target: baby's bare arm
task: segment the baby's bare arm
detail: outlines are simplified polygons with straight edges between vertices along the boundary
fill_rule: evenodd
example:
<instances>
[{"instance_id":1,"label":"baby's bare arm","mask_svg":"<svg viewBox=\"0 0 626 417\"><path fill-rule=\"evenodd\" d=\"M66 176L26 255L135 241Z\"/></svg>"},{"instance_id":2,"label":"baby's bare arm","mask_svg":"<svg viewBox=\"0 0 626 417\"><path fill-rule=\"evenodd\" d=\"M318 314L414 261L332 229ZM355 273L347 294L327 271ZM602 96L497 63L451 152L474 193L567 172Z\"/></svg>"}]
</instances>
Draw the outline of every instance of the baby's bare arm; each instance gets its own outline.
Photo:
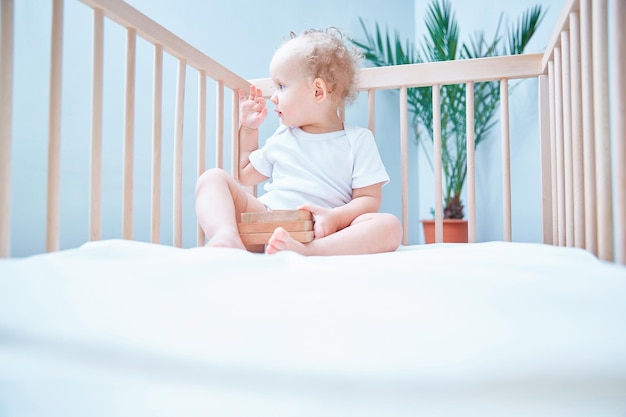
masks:
<instances>
[{"instance_id":1,"label":"baby's bare arm","mask_svg":"<svg viewBox=\"0 0 626 417\"><path fill-rule=\"evenodd\" d=\"M356 217L366 213L377 213L379 209L382 198L382 183L372 185L353 190L352 200L343 206L332 209L327 209L322 207L311 205L304 205L299 208L308 210L313 213L315 220L314 230L316 239L329 235L350 225Z\"/></svg>"},{"instance_id":2,"label":"baby's bare arm","mask_svg":"<svg viewBox=\"0 0 626 417\"><path fill-rule=\"evenodd\" d=\"M354 189L353 190L352 200L345 205L334 209L334 216L338 218L339 230L351 224L354 219L360 215L367 213L375 213L379 210L382 198L382 182L365 187Z\"/></svg>"},{"instance_id":3,"label":"baby's bare arm","mask_svg":"<svg viewBox=\"0 0 626 417\"><path fill-rule=\"evenodd\" d=\"M239 182L243 185L247 186L252 185L256 185L268 178L257 171L250 162L249 155L258 148L258 129L251 129L242 125L239 130L240 155L239 158Z\"/></svg>"},{"instance_id":4,"label":"baby's bare arm","mask_svg":"<svg viewBox=\"0 0 626 417\"><path fill-rule=\"evenodd\" d=\"M268 112L261 90L251 85L250 90L250 94L247 99L241 90L239 90L240 109L239 147L239 181L244 185L254 185L263 181L268 178L259 173L250 163L249 156L254 150L258 149L258 128L267 116Z\"/></svg>"}]
</instances>

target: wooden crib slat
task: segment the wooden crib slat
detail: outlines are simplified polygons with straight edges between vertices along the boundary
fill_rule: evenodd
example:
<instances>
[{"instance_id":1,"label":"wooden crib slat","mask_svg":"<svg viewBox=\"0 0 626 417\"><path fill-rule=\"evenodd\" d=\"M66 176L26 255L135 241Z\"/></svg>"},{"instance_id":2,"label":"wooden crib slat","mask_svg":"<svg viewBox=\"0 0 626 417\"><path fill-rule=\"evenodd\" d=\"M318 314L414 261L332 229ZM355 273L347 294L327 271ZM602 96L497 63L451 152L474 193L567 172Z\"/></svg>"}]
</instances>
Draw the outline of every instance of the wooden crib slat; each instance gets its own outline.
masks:
<instances>
[{"instance_id":1,"label":"wooden crib slat","mask_svg":"<svg viewBox=\"0 0 626 417\"><path fill-rule=\"evenodd\" d=\"M46 252L59 251L60 239L60 151L61 117L62 72L63 28L63 0L54 0L52 14L51 50L49 113L48 171L47 184L47 219Z\"/></svg>"},{"instance_id":2,"label":"wooden crib slat","mask_svg":"<svg viewBox=\"0 0 626 417\"><path fill-rule=\"evenodd\" d=\"M502 162L502 187L503 209L503 241L512 241L512 223L511 200L511 186L510 163L510 143L509 120L508 79L500 79L500 115L502 150L501 154Z\"/></svg>"},{"instance_id":3,"label":"wooden crib slat","mask_svg":"<svg viewBox=\"0 0 626 417\"><path fill-rule=\"evenodd\" d=\"M175 129L173 165L174 166L173 191L173 246L178 247L182 247L182 167L183 145L184 109L184 102L187 65L185 59L178 59L175 113Z\"/></svg>"},{"instance_id":4,"label":"wooden crib slat","mask_svg":"<svg viewBox=\"0 0 626 417\"><path fill-rule=\"evenodd\" d=\"M542 241L547 244L553 244L552 191L553 193L552 177L553 171L551 162L552 160L552 145L550 119L550 105L549 82L549 76L543 75L538 77L538 99L539 130L540 148L541 188L542 228Z\"/></svg>"},{"instance_id":5,"label":"wooden crib slat","mask_svg":"<svg viewBox=\"0 0 626 417\"><path fill-rule=\"evenodd\" d=\"M571 111L571 83L569 33L567 30L561 33L561 59L562 81L562 100L563 122L563 149L564 155L563 159L564 167L565 197L565 245L569 247L574 246L574 213L572 155L572 133L571 128L572 124Z\"/></svg>"},{"instance_id":6,"label":"wooden crib slat","mask_svg":"<svg viewBox=\"0 0 626 417\"><path fill-rule=\"evenodd\" d=\"M203 71L199 71L198 76L198 99L197 144L197 175L198 177L206 170L206 102L207 98L206 85L206 73ZM199 224L197 226L197 246L204 246L205 236Z\"/></svg>"},{"instance_id":7,"label":"wooden crib slat","mask_svg":"<svg viewBox=\"0 0 626 417\"><path fill-rule=\"evenodd\" d=\"M102 199L102 140L103 118L103 74L104 52L104 12L100 9L94 9L93 68L92 107L92 127L91 150L90 179L89 231L89 239L93 241L101 239Z\"/></svg>"},{"instance_id":8,"label":"wooden crib slat","mask_svg":"<svg viewBox=\"0 0 626 417\"><path fill-rule=\"evenodd\" d=\"M607 0L593 0L592 5L592 39L594 99L594 117L596 160L596 175L598 210L598 255L602 260L612 261L614 257L612 194L612 175L610 147L609 91L608 82L608 36L607 31L608 19Z\"/></svg>"},{"instance_id":9,"label":"wooden crib slat","mask_svg":"<svg viewBox=\"0 0 626 417\"><path fill-rule=\"evenodd\" d=\"M376 138L375 121L375 90L371 89L368 92L368 128L374 135Z\"/></svg>"},{"instance_id":10,"label":"wooden crib slat","mask_svg":"<svg viewBox=\"0 0 626 417\"><path fill-rule=\"evenodd\" d=\"M467 165L467 208L468 230L468 242L472 243L476 242L476 198L475 175L475 111L474 82L468 82L466 85L466 143Z\"/></svg>"},{"instance_id":11,"label":"wooden crib slat","mask_svg":"<svg viewBox=\"0 0 626 417\"><path fill-rule=\"evenodd\" d=\"M565 193L563 135L563 106L562 83L562 78L561 55L560 48L555 48L554 52L555 96L555 122L556 144L556 166L557 174L556 178L557 188L557 214L558 246L564 246L566 242L565 231L566 233L565 222Z\"/></svg>"},{"instance_id":12,"label":"wooden crib slat","mask_svg":"<svg viewBox=\"0 0 626 417\"><path fill-rule=\"evenodd\" d=\"M223 160L224 148L224 83L218 80L216 83L216 125L215 158L215 166L219 168L223 168L224 164Z\"/></svg>"},{"instance_id":13,"label":"wooden crib slat","mask_svg":"<svg viewBox=\"0 0 626 417\"><path fill-rule=\"evenodd\" d=\"M10 214L11 204L11 170L12 126L13 84L13 72L14 20L14 7L13 0L1 0L0 5L0 258L10 256L10 238L11 218Z\"/></svg>"},{"instance_id":14,"label":"wooden crib slat","mask_svg":"<svg viewBox=\"0 0 626 417\"><path fill-rule=\"evenodd\" d=\"M232 149L232 173L233 177L237 180L239 179L239 140L238 136L239 126L239 99L237 91L233 91L232 98L231 118L232 124L232 139L231 143Z\"/></svg>"},{"instance_id":15,"label":"wooden crib slat","mask_svg":"<svg viewBox=\"0 0 626 417\"><path fill-rule=\"evenodd\" d=\"M408 170L408 126L409 122L408 115L408 89L404 87L400 89L400 134L401 162L401 205L403 236L403 245L408 245L409 239L409 215L408 192L408 183L409 179Z\"/></svg>"},{"instance_id":16,"label":"wooden crib slat","mask_svg":"<svg viewBox=\"0 0 626 417\"><path fill-rule=\"evenodd\" d=\"M623 115L626 115L626 41L623 35L623 23L626 19L626 3L622 0L612 0L610 4L610 11L612 32L610 43L612 47L610 54L613 58L614 65L611 69L612 97L615 111L614 136L616 169L615 180L617 185L616 190L616 214L615 218L616 236L616 261L626 266L626 119Z\"/></svg>"},{"instance_id":17,"label":"wooden crib slat","mask_svg":"<svg viewBox=\"0 0 626 417\"><path fill-rule=\"evenodd\" d=\"M134 175L133 171L134 143L135 96L136 58L136 29L127 27L126 73L124 120L124 138L123 161L123 188L122 205L123 209L122 218L122 235L124 239L132 239L133 233L132 227L133 205L133 191Z\"/></svg>"},{"instance_id":18,"label":"wooden crib slat","mask_svg":"<svg viewBox=\"0 0 626 417\"><path fill-rule=\"evenodd\" d=\"M592 56L591 0L580 0L581 46L581 88L583 136L584 170L585 241L585 248L597 256L598 252L597 245L597 208L595 154L593 100L593 79Z\"/></svg>"},{"instance_id":19,"label":"wooden crib slat","mask_svg":"<svg viewBox=\"0 0 626 417\"><path fill-rule=\"evenodd\" d=\"M578 13L570 13L570 69L571 122L572 150L572 195L574 215L574 246L580 248L585 248L585 235L584 188L583 146L582 135L582 110L580 50L580 19Z\"/></svg>"},{"instance_id":20,"label":"wooden crib slat","mask_svg":"<svg viewBox=\"0 0 626 417\"><path fill-rule=\"evenodd\" d=\"M154 56L153 75L152 142L151 177L151 232L150 237L152 243L160 243L161 207L162 161L162 112L163 90L163 49L162 45L155 45Z\"/></svg>"},{"instance_id":21,"label":"wooden crib slat","mask_svg":"<svg viewBox=\"0 0 626 417\"><path fill-rule=\"evenodd\" d=\"M559 241L558 228L558 197L557 174L557 154L556 133L555 84L555 73L554 62L552 59L548 64L549 105L550 129L550 154L551 182L552 228L552 244L557 245Z\"/></svg>"},{"instance_id":22,"label":"wooden crib slat","mask_svg":"<svg viewBox=\"0 0 626 417\"><path fill-rule=\"evenodd\" d=\"M433 154L435 198L435 242L439 243L443 242L443 210L442 191L443 187L442 168L442 148L441 125L441 113L440 90L440 84L435 84L432 88L433 123L433 146L434 144Z\"/></svg>"}]
</instances>

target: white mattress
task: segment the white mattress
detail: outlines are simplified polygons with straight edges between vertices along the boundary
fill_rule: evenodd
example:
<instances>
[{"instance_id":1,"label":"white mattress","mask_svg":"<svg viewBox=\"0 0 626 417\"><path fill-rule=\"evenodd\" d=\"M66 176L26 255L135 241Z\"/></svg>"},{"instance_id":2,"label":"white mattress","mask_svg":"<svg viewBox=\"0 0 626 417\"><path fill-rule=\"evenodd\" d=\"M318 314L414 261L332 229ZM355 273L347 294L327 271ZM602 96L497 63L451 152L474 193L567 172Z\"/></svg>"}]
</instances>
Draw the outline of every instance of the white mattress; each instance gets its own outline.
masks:
<instances>
[{"instance_id":1,"label":"white mattress","mask_svg":"<svg viewBox=\"0 0 626 417\"><path fill-rule=\"evenodd\" d=\"M290 252L267 256L229 249L204 248L182 249L137 242L114 240L86 244L82 248L20 259L0 260L0 416L482 416L626 416L626 268L599 261L585 251L536 244L495 242L466 245L435 245L404 247L394 253L364 256L303 257Z\"/></svg>"}]
</instances>

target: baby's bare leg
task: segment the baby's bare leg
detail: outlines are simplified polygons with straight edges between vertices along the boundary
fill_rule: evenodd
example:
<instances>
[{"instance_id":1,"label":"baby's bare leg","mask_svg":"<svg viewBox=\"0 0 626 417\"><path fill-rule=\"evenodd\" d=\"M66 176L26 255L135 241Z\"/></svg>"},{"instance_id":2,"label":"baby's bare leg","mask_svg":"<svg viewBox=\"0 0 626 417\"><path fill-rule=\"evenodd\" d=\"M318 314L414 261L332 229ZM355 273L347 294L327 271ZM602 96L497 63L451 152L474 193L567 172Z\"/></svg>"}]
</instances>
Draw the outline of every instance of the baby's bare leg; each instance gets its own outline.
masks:
<instances>
[{"instance_id":1,"label":"baby's bare leg","mask_svg":"<svg viewBox=\"0 0 626 417\"><path fill-rule=\"evenodd\" d=\"M237 248L246 249L239 236L237 224L241 213L251 211L264 211L265 207L262 203L248 193L227 173L221 169L216 168L204 172L199 178L196 185L196 213L200 226L209 240L208 246Z\"/></svg>"},{"instance_id":2,"label":"baby's bare leg","mask_svg":"<svg viewBox=\"0 0 626 417\"><path fill-rule=\"evenodd\" d=\"M399 246L402 239L402 227L399 221L395 216L385 213L369 213L357 217L350 226L328 236L304 244L295 240L282 228L276 228L266 247L266 253L271 254L286 250L293 251L305 255L335 255L368 254L395 251Z\"/></svg>"}]
</instances>

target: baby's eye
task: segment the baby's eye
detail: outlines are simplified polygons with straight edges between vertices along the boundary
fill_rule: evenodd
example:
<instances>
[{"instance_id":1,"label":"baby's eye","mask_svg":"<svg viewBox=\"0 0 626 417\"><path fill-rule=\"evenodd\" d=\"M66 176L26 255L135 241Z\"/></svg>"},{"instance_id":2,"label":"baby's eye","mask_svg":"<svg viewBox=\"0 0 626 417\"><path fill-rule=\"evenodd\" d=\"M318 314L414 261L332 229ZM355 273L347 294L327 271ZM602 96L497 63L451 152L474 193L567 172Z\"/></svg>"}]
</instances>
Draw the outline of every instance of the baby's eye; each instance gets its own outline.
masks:
<instances>
[{"instance_id":1,"label":"baby's eye","mask_svg":"<svg viewBox=\"0 0 626 417\"><path fill-rule=\"evenodd\" d=\"M285 87L285 85L281 83L278 83L277 85L277 89L279 90L283 90Z\"/></svg>"}]
</instances>

